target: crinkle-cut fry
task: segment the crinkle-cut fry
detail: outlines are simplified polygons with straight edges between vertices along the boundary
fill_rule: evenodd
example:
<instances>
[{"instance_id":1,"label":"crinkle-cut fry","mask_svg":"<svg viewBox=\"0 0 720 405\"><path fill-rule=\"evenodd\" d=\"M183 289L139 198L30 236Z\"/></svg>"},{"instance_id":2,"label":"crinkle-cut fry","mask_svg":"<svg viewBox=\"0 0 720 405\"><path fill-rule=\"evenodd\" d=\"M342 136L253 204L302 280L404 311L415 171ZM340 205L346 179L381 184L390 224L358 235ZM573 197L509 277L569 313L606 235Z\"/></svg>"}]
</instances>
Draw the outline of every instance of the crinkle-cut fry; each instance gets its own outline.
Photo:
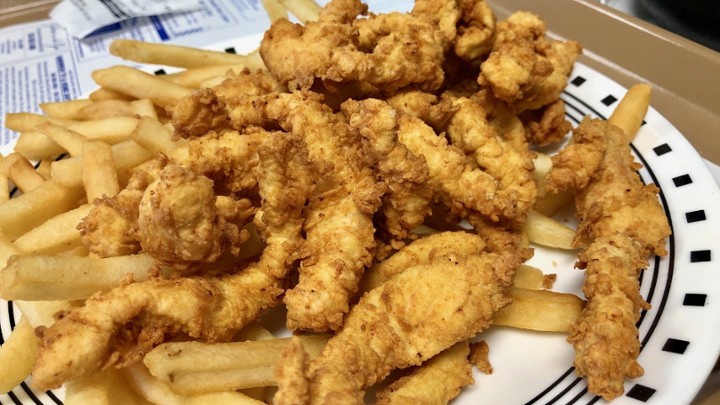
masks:
<instances>
[{"instance_id":1,"label":"crinkle-cut fry","mask_svg":"<svg viewBox=\"0 0 720 405\"><path fill-rule=\"evenodd\" d=\"M115 168L119 172L131 168L152 158L152 153L147 150L132 140L128 140L111 146L112 156ZM53 180L59 184L69 187L79 187L83 186L83 176L84 156L78 156L53 162L51 166L51 172Z\"/></svg>"},{"instance_id":2,"label":"crinkle-cut fry","mask_svg":"<svg viewBox=\"0 0 720 405\"><path fill-rule=\"evenodd\" d=\"M140 118L145 117L158 120L158 116L157 111L151 99L144 98L142 99L134 100L130 102L130 104L132 111L134 117Z\"/></svg>"},{"instance_id":3,"label":"crinkle-cut fry","mask_svg":"<svg viewBox=\"0 0 720 405\"><path fill-rule=\"evenodd\" d=\"M143 361L153 375L168 384L175 392L187 394L277 385L274 370L291 338L279 338L274 339L212 344L197 342L171 342L160 345L147 354ZM305 335L299 337L310 357L315 359L329 339L329 335Z\"/></svg>"},{"instance_id":4,"label":"crinkle-cut fry","mask_svg":"<svg viewBox=\"0 0 720 405\"><path fill-rule=\"evenodd\" d=\"M120 188L117 171L113 159L111 146L101 141L86 141L83 145L83 183L86 193L87 201L92 202L97 198L110 197L114 196L119 192Z\"/></svg>"},{"instance_id":5,"label":"crinkle-cut fry","mask_svg":"<svg viewBox=\"0 0 720 405\"><path fill-rule=\"evenodd\" d=\"M102 87L96 90L95 90L89 94L88 98L93 102L107 100L122 100L131 101L137 98L117 91L112 90L107 88Z\"/></svg>"},{"instance_id":6,"label":"crinkle-cut fry","mask_svg":"<svg viewBox=\"0 0 720 405\"><path fill-rule=\"evenodd\" d=\"M4 270L0 274L0 295L3 299L32 301L39 300L73 300L86 299L97 292L106 291L118 286L130 276L136 281L148 280L150 270L155 266L155 261L147 254L120 256L100 259L88 257L32 255L15 256L10 259Z\"/></svg>"},{"instance_id":7,"label":"crinkle-cut fry","mask_svg":"<svg viewBox=\"0 0 720 405\"><path fill-rule=\"evenodd\" d=\"M498 311L493 318L493 324L531 330L549 332L569 332L571 325L579 319L585 306L585 301L574 294L561 293L547 290L518 288L514 287L510 290L509 295L512 300L511 304Z\"/></svg>"},{"instance_id":8,"label":"crinkle-cut fry","mask_svg":"<svg viewBox=\"0 0 720 405\"><path fill-rule=\"evenodd\" d=\"M54 118L63 119L77 120L81 119L78 113L84 107L92 103L92 100L86 99L73 99L75 100L70 100L55 102L50 102L40 103L39 106L44 113L49 116Z\"/></svg>"},{"instance_id":9,"label":"crinkle-cut fry","mask_svg":"<svg viewBox=\"0 0 720 405\"><path fill-rule=\"evenodd\" d=\"M62 402L66 405L112 405L116 404L131 405L153 405L131 389L120 372L113 369L107 369L98 373L71 381L66 384L65 396Z\"/></svg>"},{"instance_id":10,"label":"crinkle-cut fry","mask_svg":"<svg viewBox=\"0 0 720 405\"><path fill-rule=\"evenodd\" d=\"M281 4L279 0L262 0L262 4L268 15L269 20L272 23L281 18L288 19L288 12L286 8Z\"/></svg>"},{"instance_id":11,"label":"crinkle-cut fry","mask_svg":"<svg viewBox=\"0 0 720 405\"><path fill-rule=\"evenodd\" d=\"M33 113L21 112L16 113L6 113L4 124L6 128L19 132L33 130L36 126L49 121L50 122L60 125L67 125L78 121L56 118Z\"/></svg>"},{"instance_id":12,"label":"crinkle-cut fry","mask_svg":"<svg viewBox=\"0 0 720 405\"><path fill-rule=\"evenodd\" d=\"M30 323L25 319L21 318L19 323L15 327L0 348L0 364L4 365L0 370L0 394L4 394L10 391L25 379L29 375L36 358L39 340L35 335L34 329Z\"/></svg>"},{"instance_id":13,"label":"crinkle-cut fry","mask_svg":"<svg viewBox=\"0 0 720 405\"><path fill-rule=\"evenodd\" d=\"M47 136L60 146L72 156L80 156L83 152L83 143L88 139L81 134L66 127L47 122L37 126L35 130Z\"/></svg>"},{"instance_id":14,"label":"crinkle-cut fry","mask_svg":"<svg viewBox=\"0 0 720 405\"><path fill-rule=\"evenodd\" d=\"M265 403L238 392L232 391L210 392L193 395L184 395L176 393L164 382L152 376L142 363L138 363L120 370L127 382L132 389L148 401L155 404L174 405L205 405L209 404L218 405L265 405Z\"/></svg>"},{"instance_id":15,"label":"crinkle-cut fry","mask_svg":"<svg viewBox=\"0 0 720 405\"><path fill-rule=\"evenodd\" d=\"M126 66L115 66L109 68L101 69L94 71L92 76L96 83L104 87L138 98L146 98L150 99L157 105L168 110L172 110L179 100L188 94L192 93L193 89L178 85L148 73Z\"/></svg>"},{"instance_id":16,"label":"crinkle-cut fry","mask_svg":"<svg viewBox=\"0 0 720 405\"><path fill-rule=\"evenodd\" d=\"M82 187L66 187L53 180L48 180L36 188L17 197L0 204L0 229L11 241L15 239L60 213L68 211L78 206L78 202L84 197Z\"/></svg>"},{"instance_id":17,"label":"crinkle-cut fry","mask_svg":"<svg viewBox=\"0 0 720 405\"><path fill-rule=\"evenodd\" d=\"M377 393L376 405L391 405L446 404L460 393L462 388L475 382L472 373L472 365L468 359L470 352L468 341L461 341L412 370L410 374L397 380Z\"/></svg>"},{"instance_id":18,"label":"crinkle-cut fry","mask_svg":"<svg viewBox=\"0 0 720 405\"><path fill-rule=\"evenodd\" d=\"M644 84L636 84L630 87L618 104L609 118L608 122L620 128L624 134L623 143L630 143L640 129L650 104L651 86Z\"/></svg>"},{"instance_id":19,"label":"crinkle-cut fry","mask_svg":"<svg viewBox=\"0 0 720 405\"><path fill-rule=\"evenodd\" d=\"M183 46L139 41L127 39L116 39L111 44L109 49L110 53L121 58L141 63L163 65L189 69L209 66L242 64L254 70L264 68L262 60L253 54L243 55L235 54L219 51L206 50Z\"/></svg>"},{"instance_id":20,"label":"crinkle-cut fry","mask_svg":"<svg viewBox=\"0 0 720 405\"><path fill-rule=\"evenodd\" d=\"M5 157L4 157L0 163L0 172L16 185L22 192L28 192L42 185L46 180L39 174L36 171L32 164L23 156L17 153L12 153Z\"/></svg>"},{"instance_id":21,"label":"crinkle-cut fry","mask_svg":"<svg viewBox=\"0 0 720 405\"><path fill-rule=\"evenodd\" d=\"M230 72L238 74L248 67L244 64L222 65L217 65L188 69L180 72L169 74L163 77L165 79L182 86L194 88L200 88L203 82L214 77L225 76Z\"/></svg>"},{"instance_id":22,"label":"crinkle-cut fry","mask_svg":"<svg viewBox=\"0 0 720 405\"><path fill-rule=\"evenodd\" d=\"M82 244L80 233L77 228L78 224L89 214L92 208L92 204L84 204L76 208L69 210L49 219L16 239L13 243L15 247L24 254L57 254Z\"/></svg>"},{"instance_id":23,"label":"crinkle-cut fry","mask_svg":"<svg viewBox=\"0 0 720 405\"><path fill-rule=\"evenodd\" d=\"M525 222L522 226L522 230L527 236L530 242L536 243L543 246L568 250L573 250L577 248L573 243L576 233L573 229L550 217L544 215L535 210L530 210L527 214L527 218Z\"/></svg>"},{"instance_id":24,"label":"crinkle-cut fry","mask_svg":"<svg viewBox=\"0 0 720 405\"><path fill-rule=\"evenodd\" d=\"M314 0L276 0L300 21L304 23L308 21L314 21L318 19L321 8Z\"/></svg>"}]
</instances>

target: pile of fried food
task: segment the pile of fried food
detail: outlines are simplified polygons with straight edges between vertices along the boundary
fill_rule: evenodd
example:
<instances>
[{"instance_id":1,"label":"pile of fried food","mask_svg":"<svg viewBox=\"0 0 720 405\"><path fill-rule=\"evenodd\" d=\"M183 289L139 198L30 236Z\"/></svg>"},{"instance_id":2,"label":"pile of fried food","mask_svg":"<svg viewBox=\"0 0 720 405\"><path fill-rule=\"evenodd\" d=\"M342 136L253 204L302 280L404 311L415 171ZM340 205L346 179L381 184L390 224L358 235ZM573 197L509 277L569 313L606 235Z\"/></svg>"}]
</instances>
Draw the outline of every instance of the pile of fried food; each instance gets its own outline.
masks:
<instances>
[{"instance_id":1,"label":"pile of fried food","mask_svg":"<svg viewBox=\"0 0 720 405\"><path fill-rule=\"evenodd\" d=\"M520 11L499 22L483 0L417 0L409 13L372 14L360 0L332 0L324 9L306 1L264 2L273 22L255 54L245 56L124 40L113 42L111 53L134 61L184 68L161 77L120 65L93 73L100 88L86 99L42 104L45 115L9 113L5 125L21 133L14 152L0 162L2 187L17 186L22 195L0 202L1 255L0 296L19 305L24 316L0 350L0 361L17 366L0 371L0 388L7 393L30 374L34 389L66 388L65 403L260 403L291 404L446 403L473 381L471 365L490 373L487 344L475 338L492 324L566 334L576 351L575 371L587 377L590 391L609 400L623 393L624 378L642 375L636 319L647 304L639 294L638 275L652 255L664 255L669 228L654 185L642 185L629 146L648 108L649 88L641 84L631 89L609 121L588 118L572 131L572 140L552 158L533 149L563 141L570 130L560 97L581 47L575 42L549 39L540 17ZM524 264L534 254L530 243L579 252L577 266L585 270L584 298L548 290L554 278ZM551 218L555 211L574 200L579 223L576 231ZM293 337L277 338L266 329L268 317L281 318ZM286 6L302 23L290 23Z\"/></svg>"}]
</instances>

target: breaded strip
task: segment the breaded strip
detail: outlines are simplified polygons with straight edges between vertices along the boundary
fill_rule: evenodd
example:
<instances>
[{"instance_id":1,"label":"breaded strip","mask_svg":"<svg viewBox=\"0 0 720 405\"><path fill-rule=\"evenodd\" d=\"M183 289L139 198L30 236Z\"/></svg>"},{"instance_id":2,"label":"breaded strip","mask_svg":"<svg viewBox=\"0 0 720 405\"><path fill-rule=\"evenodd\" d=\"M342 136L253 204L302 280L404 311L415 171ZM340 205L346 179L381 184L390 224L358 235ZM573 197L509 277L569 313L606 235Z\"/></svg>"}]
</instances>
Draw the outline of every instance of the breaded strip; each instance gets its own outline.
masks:
<instances>
[{"instance_id":1,"label":"breaded strip","mask_svg":"<svg viewBox=\"0 0 720 405\"><path fill-rule=\"evenodd\" d=\"M624 377L633 378L644 374L636 359L639 353L638 331L636 325L641 309L647 309L648 305L639 294L638 272L647 267L647 258L649 254L666 255L665 242L671 231L663 209L657 197L657 186L643 184L637 172L639 164L635 163L625 136L617 127L604 121L584 121L579 131L597 132L596 136L604 136L607 140L607 147L596 172L592 174L586 187L576 191L575 195L577 211L580 222L574 244L587 247L579 254L578 268L586 268L586 279L583 290L589 302L581 318L572 326L568 340L574 346L576 353L574 364L578 375L587 377L590 391L610 401L624 392Z\"/></svg>"},{"instance_id":2,"label":"breaded strip","mask_svg":"<svg viewBox=\"0 0 720 405\"><path fill-rule=\"evenodd\" d=\"M463 387L474 383L472 372L472 365L468 359L470 349L467 341L461 341L412 370L410 374L399 379L377 393L375 405L437 405L446 404L458 395Z\"/></svg>"},{"instance_id":3,"label":"breaded strip","mask_svg":"<svg viewBox=\"0 0 720 405\"><path fill-rule=\"evenodd\" d=\"M120 366L132 364L155 346L171 336L185 334L195 338L210 341L225 341L265 310L277 304L283 291L285 276L295 259L302 240L302 211L314 180L314 174L309 166L304 143L289 135L271 134L260 149L260 192L262 199L262 209L256 216L256 226L264 237L267 246L259 260L234 274L221 277L191 277L172 279L157 279L125 285L104 294L98 294L87 300L84 306L73 309L43 333L41 345L33 372L33 386L39 389L56 388L66 381L112 365Z\"/></svg>"},{"instance_id":4,"label":"breaded strip","mask_svg":"<svg viewBox=\"0 0 720 405\"><path fill-rule=\"evenodd\" d=\"M394 246L402 246L402 241L410 237L410 231L420 225L431 210L429 206L433 191L426 182L428 178L428 168L424 157L415 155L399 142L397 136L397 122L395 110L381 100L369 99L360 102L349 100L342 105L342 110L346 116L351 127L363 137L363 149L377 169L380 178L389 188L384 195L381 209L386 229L395 240Z\"/></svg>"},{"instance_id":5,"label":"breaded strip","mask_svg":"<svg viewBox=\"0 0 720 405\"><path fill-rule=\"evenodd\" d=\"M328 343L320 355L310 364L311 390L311 404L362 403L363 390L384 378L394 369L418 365L456 343L469 338L490 325L494 313L509 302L505 292L512 282L514 271L521 262L520 256L509 250L501 253L485 252L463 258L452 254L436 258L430 262L409 268L363 296L349 314L342 329Z\"/></svg>"}]
</instances>

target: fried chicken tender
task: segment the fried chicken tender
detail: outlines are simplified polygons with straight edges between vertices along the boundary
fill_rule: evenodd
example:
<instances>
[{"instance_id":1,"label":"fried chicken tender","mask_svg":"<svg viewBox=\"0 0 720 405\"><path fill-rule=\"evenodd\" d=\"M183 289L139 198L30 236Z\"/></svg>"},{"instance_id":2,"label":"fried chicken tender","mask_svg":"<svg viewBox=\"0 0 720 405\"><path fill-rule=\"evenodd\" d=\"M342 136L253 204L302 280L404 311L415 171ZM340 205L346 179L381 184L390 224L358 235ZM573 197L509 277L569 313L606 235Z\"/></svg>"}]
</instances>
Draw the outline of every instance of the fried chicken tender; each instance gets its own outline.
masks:
<instances>
[{"instance_id":1,"label":"fried chicken tender","mask_svg":"<svg viewBox=\"0 0 720 405\"><path fill-rule=\"evenodd\" d=\"M322 104L316 94L295 92L247 99L245 104L238 104L230 114L234 128L277 127L300 136L306 141L312 160L325 167L315 193L310 199L305 222L306 241L303 247L303 259L300 266L298 284L286 293L284 301L288 309L287 325L291 330L301 329L317 331L335 330L340 327L349 308L349 299L356 293L359 280L364 270L372 261L375 242L372 216L380 207L385 185L377 182L362 149L359 134L353 131L341 115L336 115L326 106Z\"/></svg>"},{"instance_id":2,"label":"fried chicken tender","mask_svg":"<svg viewBox=\"0 0 720 405\"><path fill-rule=\"evenodd\" d=\"M358 102L353 100L346 101L341 107L351 127L363 137L363 149L377 169L380 178L387 186L387 191L384 195L381 209L387 230L394 239L396 248L402 246L402 241L410 237L410 231L420 225L431 212L429 205L432 197L432 190L426 182L428 178L428 168L424 157L415 155L402 144L398 142L396 113L380 100L370 99Z\"/></svg>"},{"instance_id":3,"label":"fried chicken tender","mask_svg":"<svg viewBox=\"0 0 720 405\"><path fill-rule=\"evenodd\" d=\"M497 180L487 173L474 167L467 159L463 151L449 143L445 137L437 135L430 127L420 120L406 114L398 114L398 138L413 154L424 156L429 168L429 183L433 189L436 198L451 209L454 214L464 216L473 211L480 212L496 221L502 218L514 217L515 213L514 207L510 206L496 197L500 185Z\"/></svg>"},{"instance_id":4,"label":"fried chicken tender","mask_svg":"<svg viewBox=\"0 0 720 405\"><path fill-rule=\"evenodd\" d=\"M188 277L172 279L156 279L120 286L107 293L94 295L81 307L74 308L43 333L37 361L33 371L33 386L38 389L56 388L66 381L112 365L120 367L134 363L155 346L173 336L185 335L210 342L227 340L265 310L277 304L284 289L285 277L296 257L303 240L301 235L303 220L302 211L314 182L314 174L309 162L304 143L291 135L271 134L260 149L260 192L262 199L261 211L256 215L255 224L267 244L259 260L233 274L215 277Z\"/></svg>"},{"instance_id":5,"label":"fried chicken tender","mask_svg":"<svg viewBox=\"0 0 720 405\"><path fill-rule=\"evenodd\" d=\"M604 236L593 241L579 256L579 267L585 269L585 282L583 288L588 304L579 320L572 327L568 340L574 346L576 351L574 365L578 375L587 377L589 391L600 396L609 401L624 393L624 379L642 376L644 372L637 360L640 350L640 344L636 324L640 317L640 309L650 309L649 305L639 293L638 282L639 272L647 266L646 255L640 245L631 238L618 233L611 236Z\"/></svg>"},{"instance_id":6,"label":"fried chicken tender","mask_svg":"<svg viewBox=\"0 0 720 405\"><path fill-rule=\"evenodd\" d=\"M274 396L272 403L275 405L299 405L306 404L310 401L309 384L306 374L309 362L309 358L303 347L302 342L297 336L293 336L283 353L282 357L275 370L275 375L278 386L278 390Z\"/></svg>"},{"instance_id":7,"label":"fried chicken tender","mask_svg":"<svg viewBox=\"0 0 720 405\"><path fill-rule=\"evenodd\" d=\"M413 369L409 375L402 377L377 393L375 405L418 405L433 405L446 404L458 395L463 387L475 383L472 374L472 366L468 359L470 349L467 340L454 345L421 365Z\"/></svg>"},{"instance_id":8,"label":"fried chicken tender","mask_svg":"<svg viewBox=\"0 0 720 405\"><path fill-rule=\"evenodd\" d=\"M417 90L406 90L385 99L386 102L398 111L411 115L420 119L433 128L437 133L441 133L447 129L450 120L457 108L453 103L452 97L436 96L435 94L424 92Z\"/></svg>"},{"instance_id":9,"label":"fried chicken tender","mask_svg":"<svg viewBox=\"0 0 720 405\"><path fill-rule=\"evenodd\" d=\"M160 178L148 186L139 203L138 228L142 250L148 253L161 265L184 271L194 271L198 264L214 262L227 251L234 255L239 254L239 245L249 237L249 233L241 228L245 225L244 218L234 215L236 210L232 207L234 200L228 199L218 207L212 181L207 178L175 164L168 164L160 173ZM219 208L226 208L234 218L227 218ZM228 219L240 219L242 222L233 222ZM252 209L246 209L242 211L252 214Z\"/></svg>"},{"instance_id":10,"label":"fried chicken tender","mask_svg":"<svg viewBox=\"0 0 720 405\"><path fill-rule=\"evenodd\" d=\"M387 259L373 265L366 273L361 282L362 291L370 291L406 269L412 267L429 262L438 257L454 254L464 257L480 253L487 247L482 237L465 231L445 231L420 238L405 246Z\"/></svg>"},{"instance_id":11,"label":"fried chicken tender","mask_svg":"<svg viewBox=\"0 0 720 405\"><path fill-rule=\"evenodd\" d=\"M310 90L316 80L333 87L334 83L353 82L364 82L390 94L405 86L414 85L426 90L437 90L443 82L444 41L441 33L429 20L408 14L396 13L372 15L362 19L354 18L368 10L360 1L333 0L326 7L329 11L322 12L318 21L310 21L304 25L294 24L284 19L277 20L265 34L260 47L260 53L268 69L280 82L291 90ZM347 8L341 7L348 3L352 6Z\"/></svg>"},{"instance_id":12,"label":"fried chicken tender","mask_svg":"<svg viewBox=\"0 0 720 405\"><path fill-rule=\"evenodd\" d=\"M201 136L211 131L217 132L221 132L227 128L228 114L225 104L212 89L200 89L183 98L176 104L171 121L174 128L173 139L193 138Z\"/></svg>"},{"instance_id":13,"label":"fried chicken tender","mask_svg":"<svg viewBox=\"0 0 720 405\"><path fill-rule=\"evenodd\" d=\"M516 112L538 109L558 99L567 82L567 77L570 73L575 60L582 50L578 42L550 40L545 38L546 30L544 22L537 16L528 12L517 12L497 24L496 37L492 52L481 65L481 73L477 81L483 86L489 86L496 97L512 105Z\"/></svg>"},{"instance_id":14,"label":"fried chicken tender","mask_svg":"<svg viewBox=\"0 0 720 405\"><path fill-rule=\"evenodd\" d=\"M596 153L601 153L601 160L585 187L577 189L575 195L577 214L580 221L574 245L585 247L578 257L577 267L586 269L586 279L583 290L589 302L581 317L572 325L568 339L575 349L575 368L578 375L587 377L589 391L610 400L622 394L625 377L634 378L644 374L636 359L639 353L638 331L636 325L641 310L650 308L639 294L639 272L647 266L647 258L649 254L666 255L665 242L671 231L657 196L658 188L653 185L643 185L637 172L639 165L635 163L625 136L620 129L609 123L598 120L585 120L575 132L579 142L585 139L591 140L585 145L602 144L597 138L606 137L604 154L601 147Z\"/></svg>"},{"instance_id":15,"label":"fried chicken tender","mask_svg":"<svg viewBox=\"0 0 720 405\"><path fill-rule=\"evenodd\" d=\"M529 143L539 146L545 146L560 142L572 128L572 124L565 118L565 104L561 98L537 110L527 110L519 116L523 123L526 129L526 136Z\"/></svg>"},{"instance_id":16,"label":"fried chicken tender","mask_svg":"<svg viewBox=\"0 0 720 405\"><path fill-rule=\"evenodd\" d=\"M520 263L519 256L510 250L497 253L485 252L463 258L452 254L437 258L430 262L409 268L364 295L350 312L343 327L328 343L319 356L311 362L309 372L311 383L311 404L362 404L363 390L386 377L392 370L418 365L458 342L468 339L491 324L494 312L508 303L506 291L511 284L514 271Z\"/></svg>"},{"instance_id":17,"label":"fried chicken tender","mask_svg":"<svg viewBox=\"0 0 720 405\"><path fill-rule=\"evenodd\" d=\"M455 101L457 109L450 122L448 129L448 134L453 143L475 159L480 168L497 180L499 184L497 193L493 198L503 205L503 217L524 221L525 214L533 207L537 193L537 187L532 174L534 168L533 161L535 154L525 145L519 148L502 138L489 123L486 118L486 113L483 107L477 103L467 98L460 98Z\"/></svg>"},{"instance_id":18,"label":"fried chicken tender","mask_svg":"<svg viewBox=\"0 0 720 405\"><path fill-rule=\"evenodd\" d=\"M94 206L86 218L78 225L83 243L92 254L102 258L134 254L141 250L139 230L138 228L139 204L145 189L159 177L160 170L168 163L164 155L152 160L131 176L126 187L115 196L99 198L94 201Z\"/></svg>"}]
</instances>

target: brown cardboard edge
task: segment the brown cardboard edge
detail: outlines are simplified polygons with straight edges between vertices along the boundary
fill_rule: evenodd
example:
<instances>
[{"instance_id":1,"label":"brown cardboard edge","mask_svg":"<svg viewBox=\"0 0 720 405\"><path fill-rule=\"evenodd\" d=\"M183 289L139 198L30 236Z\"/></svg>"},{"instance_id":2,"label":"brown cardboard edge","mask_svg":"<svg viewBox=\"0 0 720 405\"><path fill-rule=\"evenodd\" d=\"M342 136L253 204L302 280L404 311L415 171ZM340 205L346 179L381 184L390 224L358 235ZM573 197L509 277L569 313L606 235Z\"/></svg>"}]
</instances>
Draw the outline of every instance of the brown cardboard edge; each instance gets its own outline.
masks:
<instances>
[{"instance_id":1,"label":"brown cardboard edge","mask_svg":"<svg viewBox=\"0 0 720 405\"><path fill-rule=\"evenodd\" d=\"M58 0L43 0L30 3L24 3L11 7L0 6L0 27L38 20L47 19L49 11L60 1Z\"/></svg>"},{"instance_id":2,"label":"brown cardboard edge","mask_svg":"<svg viewBox=\"0 0 720 405\"><path fill-rule=\"evenodd\" d=\"M720 126L720 54L712 50L634 17L627 15L594 2L583 0L488 0L500 19L517 10L531 11L541 16L554 36L580 41L585 49L580 61L597 70L626 87L639 82L645 82L653 85L652 105L682 133L703 157L716 163L720 163L720 135L717 130Z\"/></svg>"}]
</instances>

